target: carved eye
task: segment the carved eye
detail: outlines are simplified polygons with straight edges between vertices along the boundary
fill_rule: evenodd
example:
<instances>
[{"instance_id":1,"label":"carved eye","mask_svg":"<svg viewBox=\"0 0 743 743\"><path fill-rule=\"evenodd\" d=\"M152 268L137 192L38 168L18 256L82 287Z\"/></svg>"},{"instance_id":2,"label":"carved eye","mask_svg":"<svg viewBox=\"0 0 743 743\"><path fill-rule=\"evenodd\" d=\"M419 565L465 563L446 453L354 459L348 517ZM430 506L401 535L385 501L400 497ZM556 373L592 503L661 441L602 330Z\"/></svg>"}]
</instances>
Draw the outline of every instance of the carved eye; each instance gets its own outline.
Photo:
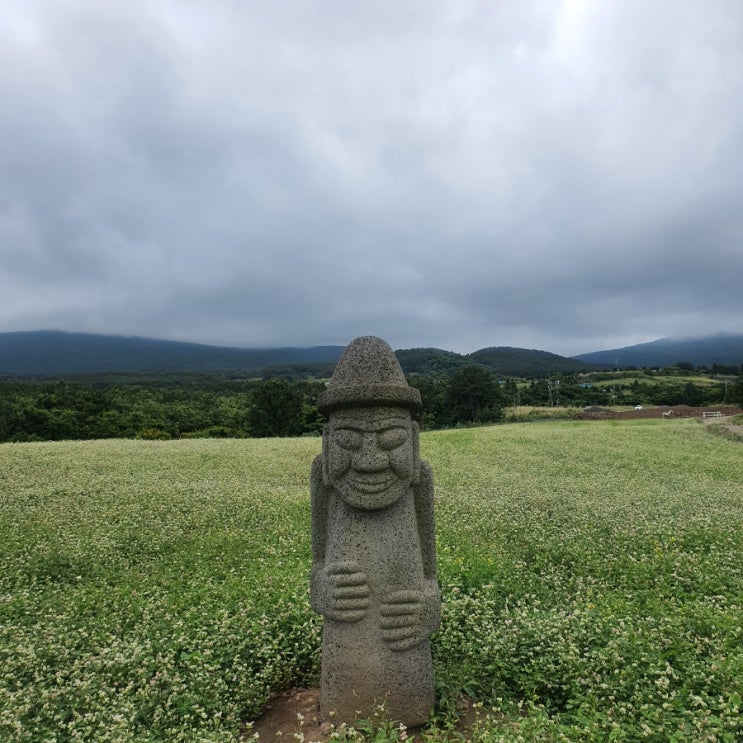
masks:
<instances>
[{"instance_id":1,"label":"carved eye","mask_svg":"<svg viewBox=\"0 0 743 743\"><path fill-rule=\"evenodd\" d=\"M408 432L406 428L400 427L395 427L380 431L378 440L380 447L385 450L390 450L400 447L408 438Z\"/></svg>"},{"instance_id":2,"label":"carved eye","mask_svg":"<svg viewBox=\"0 0 743 743\"><path fill-rule=\"evenodd\" d=\"M361 432L351 429L336 429L334 433L334 440L337 445L344 449L351 450L355 450L361 447L363 440L363 436Z\"/></svg>"}]
</instances>

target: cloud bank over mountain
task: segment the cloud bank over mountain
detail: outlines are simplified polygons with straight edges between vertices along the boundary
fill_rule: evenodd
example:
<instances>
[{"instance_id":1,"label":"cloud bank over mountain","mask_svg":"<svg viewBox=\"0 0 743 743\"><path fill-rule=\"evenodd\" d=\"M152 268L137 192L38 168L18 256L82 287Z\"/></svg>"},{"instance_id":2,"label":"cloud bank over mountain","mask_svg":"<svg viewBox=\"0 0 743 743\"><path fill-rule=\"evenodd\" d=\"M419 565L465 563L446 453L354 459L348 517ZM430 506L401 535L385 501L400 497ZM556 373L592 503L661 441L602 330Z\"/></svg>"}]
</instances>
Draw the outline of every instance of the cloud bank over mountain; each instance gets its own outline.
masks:
<instances>
[{"instance_id":1,"label":"cloud bank over mountain","mask_svg":"<svg viewBox=\"0 0 743 743\"><path fill-rule=\"evenodd\" d=\"M743 308L743 215L743 6L734 0L578 4L512 0L504 2L354 4L331 2L184 5L165 2L10 2L0 10L0 332L46 328L156 337L244 347L343 344L358 334L380 334L395 347L434 346L465 352L496 345L538 348L565 355L629 345L662 337L739 331Z\"/></svg>"}]
</instances>

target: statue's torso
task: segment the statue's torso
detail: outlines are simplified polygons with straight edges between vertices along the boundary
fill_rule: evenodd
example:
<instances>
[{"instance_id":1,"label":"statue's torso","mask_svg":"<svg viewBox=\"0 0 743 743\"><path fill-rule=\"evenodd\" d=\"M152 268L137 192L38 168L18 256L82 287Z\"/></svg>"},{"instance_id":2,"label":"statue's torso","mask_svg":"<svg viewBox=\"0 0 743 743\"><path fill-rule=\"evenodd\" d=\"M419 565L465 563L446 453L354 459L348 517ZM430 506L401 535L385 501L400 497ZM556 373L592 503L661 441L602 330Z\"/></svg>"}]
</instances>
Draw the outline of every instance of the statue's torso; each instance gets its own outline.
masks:
<instances>
[{"instance_id":1,"label":"statue's torso","mask_svg":"<svg viewBox=\"0 0 743 743\"><path fill-rule=\"evenodd\" d=\"M324 623L322 704L326 713L335 708L346 717L354 711L347 708L350 703L367 712L381 702L380 689L390 693L387 712L394 718L403 715L424 721L432 704L432 672L430 650L427 640L404 652L393 651L383 639L380 627L381 606L392 592L409 590L422 591L425 585L419 537L414 509L413 489L388 508L378 511L362 511L350 508L335 495L329 509L326 555L326 564L352 560L365 575L369 589L369 607L363 619L354 623L336 621L326 618ZM403 710L395 709L396 700L404 700ZM333 668L332 675L325 671Z\"/></svg>"}]
</instances>

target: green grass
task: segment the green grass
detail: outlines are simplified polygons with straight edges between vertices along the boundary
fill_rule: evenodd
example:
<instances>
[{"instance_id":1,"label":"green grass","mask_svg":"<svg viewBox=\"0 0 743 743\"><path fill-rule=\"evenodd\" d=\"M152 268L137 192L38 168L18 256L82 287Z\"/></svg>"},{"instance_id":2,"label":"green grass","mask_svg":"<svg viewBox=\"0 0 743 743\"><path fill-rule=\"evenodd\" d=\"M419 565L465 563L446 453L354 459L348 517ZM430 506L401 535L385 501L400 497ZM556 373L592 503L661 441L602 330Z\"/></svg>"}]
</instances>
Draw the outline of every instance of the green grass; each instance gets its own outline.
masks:
<instances>
[{"instance_id":1,"label":"green grass","mask_svg":"<svg viewBox=\"0 0 743 743\"><path fill-rule=\"evenodd\" d=\"M709 376L700 375L696 374L673 376L643 375L645 374L631 375L625 373L626 375L621 375L614 379L604 379L591 382L592 386L599 388L605 388L619 385L623 387L631 385L636 382L653 386L670 383L677 385L684 385L692 383L698 386L713 386L720 383L719 381Z\"/></svg>"},{"instance_id":2,"label":"green grass","mask_svg":"<svg viewBox=\"0 0 743 743\"><path fill-rule=\"evenodd\" d=\"M462 693L482 703L482 720L470 735L475 741L562 740L734 741L743 738L743 451L739 442L711 435L695 421L564 421L426 433L421 452L432 463L436 480L439 571L444 604L442 626L433 641L439 699L437 726L426 735L443 740ZM308 475L320 439L109 441L1 445L0 454L0 741L235 741L243 721L257 717L270 695L287 686L317 683L321 623L307 605L310 552Z\"/></svg>"}]
</instances>

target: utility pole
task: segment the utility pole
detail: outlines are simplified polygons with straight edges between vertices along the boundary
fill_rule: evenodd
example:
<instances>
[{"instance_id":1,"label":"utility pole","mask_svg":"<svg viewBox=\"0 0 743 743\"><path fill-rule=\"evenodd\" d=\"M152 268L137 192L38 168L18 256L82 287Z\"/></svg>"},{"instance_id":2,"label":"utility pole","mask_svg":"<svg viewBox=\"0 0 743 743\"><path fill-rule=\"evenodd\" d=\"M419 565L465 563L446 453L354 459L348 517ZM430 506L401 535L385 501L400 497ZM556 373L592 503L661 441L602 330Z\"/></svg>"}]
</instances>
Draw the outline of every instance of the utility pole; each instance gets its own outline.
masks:
<instances>
[{"instance_id":1,"label":"utility pole","mask_svg":"<svg viewBox=\"0 0 743 743\"><path fill-rule=\"evenodd\" d=\"M548 403L549 407L558 406L560 405L559 394L559 380L547 380L548 392Z\"/></svg>"}]
</instances>

